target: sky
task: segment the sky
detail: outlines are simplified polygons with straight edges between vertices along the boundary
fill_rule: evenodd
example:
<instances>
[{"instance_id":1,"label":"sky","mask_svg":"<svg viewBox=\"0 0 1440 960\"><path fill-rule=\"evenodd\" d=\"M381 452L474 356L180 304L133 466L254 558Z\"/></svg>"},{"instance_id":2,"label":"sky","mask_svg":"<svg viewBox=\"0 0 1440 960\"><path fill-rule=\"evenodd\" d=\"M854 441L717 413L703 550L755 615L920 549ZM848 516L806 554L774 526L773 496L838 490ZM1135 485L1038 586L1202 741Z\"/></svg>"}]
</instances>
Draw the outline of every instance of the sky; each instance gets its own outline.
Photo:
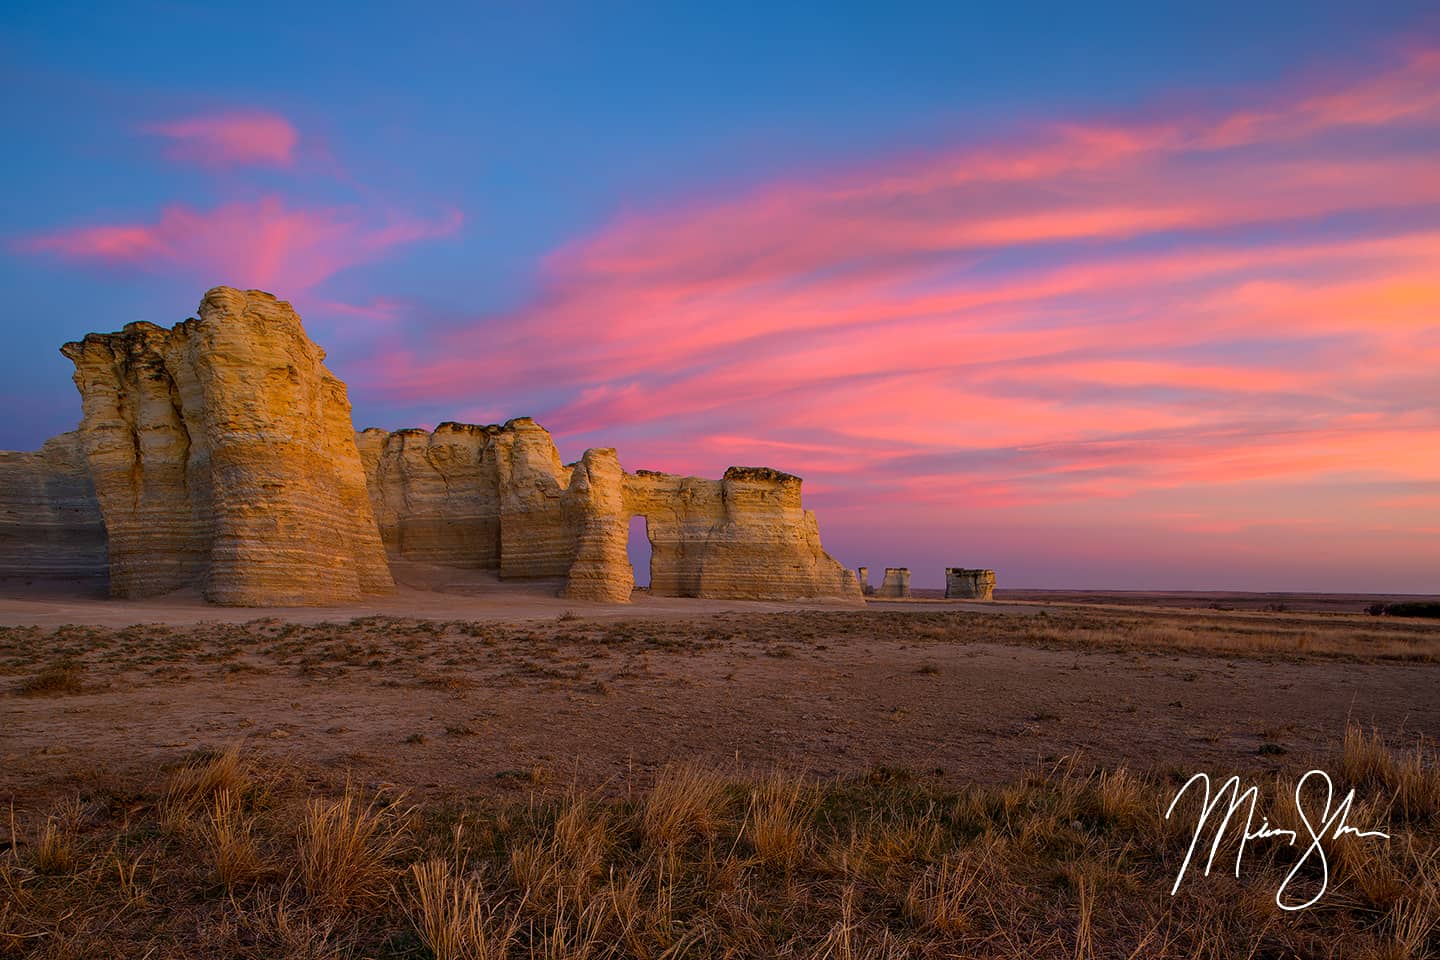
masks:
<instances>
[{"instance_id":1,"label":"sky","mask_svg":"<svg viewBox=\"0 0 1440 960\"><path fill-rule=\"evenodd\" d=\"M942 586L944 566L993 567L1008 587L1440 592L1440 20L1429 3L1217 2L1205 4L358 4L8 3L0 14L0 121L11 135L0 157L1 449L29 449L78 423L79 403L59 344L141 319L169 325L192 315L205 289L220 284L267 290L292 302L350 391L357 428L538 418L570 461L591 446L617 447L624 466L717 477L730 464L773 466L800 475L828 551L847 566L910 566L915 587Z\"/></svg>"}]
</instances>

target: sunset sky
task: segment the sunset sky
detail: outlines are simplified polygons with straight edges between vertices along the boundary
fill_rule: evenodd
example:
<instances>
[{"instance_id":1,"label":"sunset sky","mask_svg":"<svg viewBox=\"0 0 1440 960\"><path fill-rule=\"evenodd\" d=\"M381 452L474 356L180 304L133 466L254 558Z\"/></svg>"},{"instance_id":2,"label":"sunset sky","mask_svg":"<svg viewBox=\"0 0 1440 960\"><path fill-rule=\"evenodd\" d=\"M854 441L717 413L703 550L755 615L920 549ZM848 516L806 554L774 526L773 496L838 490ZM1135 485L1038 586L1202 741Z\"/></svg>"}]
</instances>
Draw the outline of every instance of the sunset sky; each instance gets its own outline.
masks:
<instances>
[{"instance_id":1,"label":"sunset sky","mask_svg":"<svg viewBox=\"0 0 1440 960\"><path fill-rule=\"evenodd\" d=\"M0 355L0 448L32 449L80 417L61 342L142 319L169 325L192 314L204 290L219 283L264 289L292 301L350 389L357 428L534 417L551 429L567 461L591 446L616 446L624 466L717 476L730 464L767 464L801 475L827 549L846 565L910 566L915 586L941 586L945 565L997 567L1000 586L1440 592L1440 20L1427 3L1244 2L1198 4L869 4L484 4L437 5L199 4L8 3L0 14L1 150L0 269L6 348Z\"/></svg>"}]
</instances>

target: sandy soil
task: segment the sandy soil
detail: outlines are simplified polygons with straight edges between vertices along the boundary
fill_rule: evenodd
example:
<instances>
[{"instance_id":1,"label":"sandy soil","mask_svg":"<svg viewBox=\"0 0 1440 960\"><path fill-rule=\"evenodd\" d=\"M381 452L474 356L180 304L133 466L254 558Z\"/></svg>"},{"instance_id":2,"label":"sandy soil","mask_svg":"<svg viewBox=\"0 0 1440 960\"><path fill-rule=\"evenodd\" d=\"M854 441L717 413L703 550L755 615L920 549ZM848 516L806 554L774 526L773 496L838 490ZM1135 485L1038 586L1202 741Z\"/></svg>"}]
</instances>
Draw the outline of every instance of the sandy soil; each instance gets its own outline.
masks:
<instances>
[{"instance_id":1,"label":"sandy soil","mask_svg":"<svg viewBox=\"0 0 1440 960\"><path fill-rule=\"evenodd\" d=\"M562 581L501 582L493 572L463 570L392 561L398 584L395 594L339 607L311 608L227 608L207 604L196 590L186 590L147 600L110 600L103 581L36 581L0 580L0 625L58 626L68 624L119 627L140 623L191 625L210 622L240 623L260 617L276 617L299 624L338 621L373 615L446 620L545 620L572 613L595 619L646 618L683 618L725 612L776 612L864 608L863 601L818 600L777 602L704 600L657 597L638 589L630 606L589 603L558 597ZM957 608L997 612L1034 613L1039 609L1033 604L956 603Z\"/></svg>"},{"instance_id":2,"label":"sandy soil","mask_svg":"<svg viewBox=\"0 0 1440 960\"><path fill-rule=\"evenodd\" d=\"M122 778L146 778L193 750L246 741L253 750L312 769L420 791L527 789L536 780L641 786L664 763L691 760L722 767L782 766L829 775L888 766L941 771L957 780L999 781L1066 754L1142 769L1223 771L1335 746L1348 718L1374 726L1387 736L1440 735L1440 663L1370 662L1334 658L1221 656L1157 651L1088 649L1035 640L1024 624L1066 623L1064 611L1046 613L1047 620L931 604L886 604L887 611L797 609L795 605L751 605L718 613L714 604L649 600L597 619L561 601L439 596L415 612L474 621L444 624L412 619L301 626L286 613L248 626L0 631L0 748L0 801L27 806L83 784L100 765ZM31 623L124 621L107 603L5 600L6 620L27 603ZM85 664L81 692L40 698L17 695L22 678L64 658ZM163 612L172 624L253 616L254 612L218 611L182 597L166 605L123 605L146 620ZM1090 610L1075 629L1093 632L1107 615ZM333 611L303 611L307 623L337 617Z\"/></svg>"},{"instance_id":3,"label":"sandy soil","mask_svg":"<svg viewBox=\"0 0 1440 960\"><path fill-rule=\"evenodd\" d=\"M1440 599L1435 596L1396 594L1349 594L1329 593L1190 591L1099 591L1001 589L996 591L996 600L1070 604L1093 604L1128 606L1287 612L1364 613L1372 604ZM916 591L923 595L943 596L943 591Z\"/></svg>"}]
</instances>

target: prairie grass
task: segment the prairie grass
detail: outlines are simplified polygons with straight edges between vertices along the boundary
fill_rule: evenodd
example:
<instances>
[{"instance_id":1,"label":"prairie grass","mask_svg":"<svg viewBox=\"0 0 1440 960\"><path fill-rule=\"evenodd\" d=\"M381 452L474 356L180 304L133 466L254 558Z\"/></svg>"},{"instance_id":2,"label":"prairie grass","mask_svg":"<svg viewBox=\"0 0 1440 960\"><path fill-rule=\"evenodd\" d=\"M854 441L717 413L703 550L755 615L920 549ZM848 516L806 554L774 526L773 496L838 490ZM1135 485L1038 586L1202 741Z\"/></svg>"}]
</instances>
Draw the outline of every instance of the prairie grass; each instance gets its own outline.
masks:
<instances>
[{"instance_id":1,"label":"prairie grass","mask_svg":"<svg viewBox=\"0 0 1440 960\"><path fill-rule=\"evenodd\" d=\"M519 921L513 918L508 924L495 918L501 907L488 905L476 882L462 875L447 859L437 857L411 865L412 896L410 915L420 940L436 960L504 960L515 939Z\"/></svg>"},{"instance_id":2,"label":"prairie grass","mask_svg":"<svg viewBox=\"0 0 1440 960\"><path fill-rule=\"evenodd\" d=\"M760 780L752 791L746 825L751 846L758 861L790 871L806 853L810 832L809 828L814 802L814 791L803 781L777 774L772 774Z\"/></svg>"},{"instance_id":3,"label":"prairie grass","mask_svg":"<svg viewBox=\"0 0 1440 960\"><path fill-rule=\"evenodd\" d=\"M197 812L222 795L240 799L253 788L250 763L242 755L238 744L213 754L203 752L186 760L168 776L159 804L160 821L166 830L174 832L186 829Z\"/></svg>"},{"instance_id":4,"label":"prairie grass","mask_svg":"<svg viewBox=\"0 0 1440 960\"><path fill-rule=\"evenodd\" d=\"M1195 866L1172 898L1171 886L1191 838L1193 808L1168 822L1163 815L1183 776L1090 767L1072 758L1050 763L1008 784L967 786L893 769L834 781L778 773L739 777L684 764L659 770L649 791L596 793L538 783L530 796L456 794L415 807L353 785L317 795L311 778L274 776L265 764L235 749L202 755L157 776L155 788L119 796L102 787L12 822L12 844L0 848L0 957L150 957L485 960L722 957L1163 960L1291 956L1403 960L1440 957L1440 806L1436 805L1437 756L1430 743L1397 746L1357 726L1327 755L1294 762L1279 772L1233 771L1260 786L1262 813L1277 827L1295 822L1289 799L1297 777L1312 765L1330 770L1340 791L1357 790L1350 823L1391 833L1391 841L1344 839L1327 845L1330 890L1316 908L1290 914L1277 909L1274 894L1297 854L1280 842L1251 841L1238 879L1229 869L1235 841L1225 842L1210 877ZM1311 864L1297 883L1317 884L1319 867Z\"/></svg>"},{"instance_id":5,"label":"prairie grass","mask_svg":"<svg viewBox=\"0 0 1440 960\"><path fill-rule=\"evenodd\" d=\"M1378 790L1391 798L1392 816L1404 822L1431 822L1440 815L1440 759L1434 750L1418 740L1412 749L1401 752L1391 750L1377 731L1367 731L1355 724L1350 724L1345 732L1341 754L1341 773L1347 780L1364 788Z\"/></svg>"},{"instance_id":6,"label":"prairie grass","mask_svg":"<svg viewBox=\"0 0 1440 960\"><path fill-rule=\"evenodd\" d=\"M79 799L72 798L61 802L54 811L46 817L34 849L34 868L42 874L62 874L74 870L77 865L76 835L82 813Z\"/></svg>"},{"instance_id":7,"label":"prairie grass","mask_svg":"<svg viewBox=\"0 0 1440 960\"><path fill-rule=\"evenodd\" d=\"M21 682L16 691L19 695L30 697L73 695L83 692L84 667L79 663L68 659L46 666L37 673Z\"/></svg>"},{"instance_id":8,"label":"prairie grass","mask_svg":"<svg viewBox=\"0 0 1440 960\"><path fill-rule=\"evenodd\" d=\"M726 785L723 779L714 773L691 765L675 765L663 769L643 804L640 821L641 833L647 843L654 847L672 847L683 843L696 836L714 836L727 806Z\"/></svg>"},{"instance_id":9,"label":"prairie grass","mask_svg":"<svg viewBox=\"0 0 1440 960\"><path fill-rule=\"evenodd\" d=\"M208 816L202 830L214 867L215 879L228 890L233 891L256 881L262 873L262 859L253 834L253 823L243 808L243 799L238 795L227 790L214 794L207 812Z\"/></svg>"},{"instance_id":10,"label":"prairie grass","mask_svg":"<svg viewBox=\"0 0 1440 960\"><path fill-rule=\"evenodd\" d=\"M298 827L296 845L297 871L308 899L336 911L375 903L386 895L393 872L391 860L406 847L408 812L378 797L366 798L349 786L342 796L334 799L312 798L305 804Z\"/></svg>"}]
</instances>

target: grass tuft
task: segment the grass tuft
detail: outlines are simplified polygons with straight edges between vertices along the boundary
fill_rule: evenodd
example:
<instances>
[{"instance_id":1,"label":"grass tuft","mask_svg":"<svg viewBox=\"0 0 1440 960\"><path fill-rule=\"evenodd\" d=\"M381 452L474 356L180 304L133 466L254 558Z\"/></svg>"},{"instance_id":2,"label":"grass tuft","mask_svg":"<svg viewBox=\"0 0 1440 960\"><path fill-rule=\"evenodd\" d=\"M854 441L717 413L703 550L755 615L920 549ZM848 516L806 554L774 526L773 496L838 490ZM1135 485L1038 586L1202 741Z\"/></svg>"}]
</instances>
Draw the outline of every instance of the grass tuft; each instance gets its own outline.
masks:
<instances>
[{"instance_id":1,"label":"grass tuft","mask_svg":"<svg viewBox=\"0 0 1440 960\"><path fill-rule=\"evenodd\" d=\"M333 800L313 799L306 804L299 826L296 853L301 881L305 892L312 902L327 909L339 911L366 906L383 898L396 872L390 862L405 846L407 812L376 797L367 800L348 786L343 796Z\"/></svg>"},{"instance_id":2,"label":"grass tuft","mask_svg":"<svg viewBox=\"0 0 1440 960\"><path fill-rule=\"evenodd\" d=\"M84 693L84 665L72 660L63 660L45 667L36 674L21 682L16 691L19 695L29 697L51 697Z\"/></svg>"},{"instance_id":3,"label":"grass tuft","mask_svg":"<svg viewBox=\"0 0 1440 960\"><path fill-rule=\"evenodd\" d=\"M504 960L515 940L520 921L513 918L507 923L498 918L496 910L486 906L476 884L457 873L447 859L434 858L411 865L412 896L409 911L421 941L436 960Z\"/></svg>"}]
</instances>

